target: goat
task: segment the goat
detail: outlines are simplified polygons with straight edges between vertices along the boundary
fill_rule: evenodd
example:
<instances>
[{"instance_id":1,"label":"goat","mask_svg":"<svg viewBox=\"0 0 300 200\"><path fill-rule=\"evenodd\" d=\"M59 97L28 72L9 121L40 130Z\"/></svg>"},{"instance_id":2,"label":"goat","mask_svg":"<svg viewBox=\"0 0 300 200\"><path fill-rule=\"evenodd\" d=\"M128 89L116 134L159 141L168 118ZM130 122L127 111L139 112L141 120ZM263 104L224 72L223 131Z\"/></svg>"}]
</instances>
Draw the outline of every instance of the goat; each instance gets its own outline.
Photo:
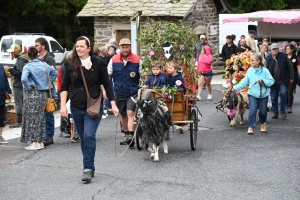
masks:
<instances>
[{"instance_id":1,"label":"goat","mask_svg":"<svg viewBox=\"0 0 300 200\"><path fill-rule=\"evenodd\" d=\"M167 140L169 140L169 130L172 125L172 120L171 113L165 103L162 101L154 98L152 92L157 92L152 89L147 89L143 91L139 90L137 100L135 101L138 109L139 109L141 114L136 117L140 119L139 120L137 131L138 136L147 144L153 144L153 149L149 148L147 150L151 153L150 157L153 158L155 162L159 162L158 149L159 151L159 146L163 141L164 150L164 154L168 154Z\"/></svg>"},{"instance_id":2,"label":"goat","mask_svg":"<svg viewBox=\"0 0 300 200\"><path fill-rule=\"evenodd\" d=\"M243 92L238 93L234 92L231 91L231 88L227 88L229 89L221 90L221 91L223 95L223 98L220 103L216 108L218 109L226 107L227 108L227 112L228 118L230 121L230 126L232 127L236 126L236 118L239 114L240 116L240 124L243 125L244 123L244 121L243 116L248 106L248 98L247 93Z\"/></svg>"}]
</instances>

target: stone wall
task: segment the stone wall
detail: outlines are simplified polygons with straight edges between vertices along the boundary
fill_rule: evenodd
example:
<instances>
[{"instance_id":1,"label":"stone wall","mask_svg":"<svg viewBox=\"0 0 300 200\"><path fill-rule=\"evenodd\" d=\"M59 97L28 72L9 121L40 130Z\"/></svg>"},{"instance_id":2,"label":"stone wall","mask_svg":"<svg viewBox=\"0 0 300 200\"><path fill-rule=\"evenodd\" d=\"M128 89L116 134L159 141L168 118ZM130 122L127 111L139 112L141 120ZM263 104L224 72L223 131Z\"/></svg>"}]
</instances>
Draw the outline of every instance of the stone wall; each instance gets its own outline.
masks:
<instances>
[{"instance_id":1,"label":"stone wall","mask_svg":"<svg viewBox=\"0 0 300 200\"><path fill-rule=\"evenodd\" d=\"M210 0L198 0L195 4L193 11L186 17L185 22L195 29L197 34L205 34L207 37L208 42L212 45L213 50L212 50L214 58L214 65L217 65L219 61L218 59L219 57L219 19L217 11L214 2ZM210 26L211 26L216 24L217 28L217 34L215 35L210 35Z\"/></svg>"}]
</instances>

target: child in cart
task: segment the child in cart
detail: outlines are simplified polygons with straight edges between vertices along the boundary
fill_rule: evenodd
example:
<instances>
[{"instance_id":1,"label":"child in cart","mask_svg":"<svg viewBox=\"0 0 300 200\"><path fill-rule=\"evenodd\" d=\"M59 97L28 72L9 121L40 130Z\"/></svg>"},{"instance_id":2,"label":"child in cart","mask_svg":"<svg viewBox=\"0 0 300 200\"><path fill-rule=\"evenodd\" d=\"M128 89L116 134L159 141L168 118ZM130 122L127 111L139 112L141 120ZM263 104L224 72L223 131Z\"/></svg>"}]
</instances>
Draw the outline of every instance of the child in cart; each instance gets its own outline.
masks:
<instances>
[{"instance_id":1,"label":"child in cart","mask_svg":"<svg viewBox=\"0 0 300 200\"><path fill-rule=\"evenodd\" d=\"M180 72L178 72L179 68L179 64L175 61L173 60L169 62L168 61L166 68L167 75L168 75L166 79L167 81L167 86L168 84L171 88L172 87L176 85L178 86L176 87L183 89L185 95L186 90L185 83L184 85L184 80ZM178 124L176 128L176 129L180 131L180 133L183 133L184 125L185 124Z\"/></svg>"},{"instance_id":2,"label":"child in cart","mask_svg":"<svg viewBox=\"0 0 300 200\"><path fill-rule=\"evenodd\" d=\"M166 79L162 72L162 67L160 62L158 61L154 61L151 63L152 69L152 75L150 75L145 83L146 87L152 89L154 87L158 87L160 88L166 85Z\"/></svg>"}]
</instances>

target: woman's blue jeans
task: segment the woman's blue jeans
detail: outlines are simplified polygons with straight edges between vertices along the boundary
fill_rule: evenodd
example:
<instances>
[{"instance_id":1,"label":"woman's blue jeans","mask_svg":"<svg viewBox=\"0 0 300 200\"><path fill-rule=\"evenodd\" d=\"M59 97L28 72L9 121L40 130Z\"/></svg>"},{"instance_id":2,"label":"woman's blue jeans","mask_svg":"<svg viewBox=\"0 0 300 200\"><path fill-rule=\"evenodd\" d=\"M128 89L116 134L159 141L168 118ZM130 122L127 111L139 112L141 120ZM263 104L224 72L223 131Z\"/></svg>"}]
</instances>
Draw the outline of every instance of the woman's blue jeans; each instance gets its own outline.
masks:
<instances>
[{"instance_id":1,"label":"woman's blue jeans","mask_svg":"<svg viewBox=\"0 0 300 200\"><path fill-rule=\"evenodd\" d=\"M100 111L100 116L97 118L90 118L86 111L87 107L80 107L72 106L71 104L71 111L73 119L74 120L77 131L80 137L82 154L83 156L83 166L85 171L95 171L94 160L96 148L96 133L97 129L102 117L103 111L103 107L101 104Z\"/></svg>"},{"instance_id":2,"label":"woman's blue jeans","mask_svg":"<svg viewBox=\"0 0 300 200\"><path fill-rule=\"evenodd\" d=\"M248 119L249 127L253 129L256 121L257 110L259 107L259 120L261 124L264 124L266 122L267 116L267 110L268 96L263 98L257 98L250 95L248 95L249 103L250 103L249 110L249 114Z\"/></svg>"}]
</instances>

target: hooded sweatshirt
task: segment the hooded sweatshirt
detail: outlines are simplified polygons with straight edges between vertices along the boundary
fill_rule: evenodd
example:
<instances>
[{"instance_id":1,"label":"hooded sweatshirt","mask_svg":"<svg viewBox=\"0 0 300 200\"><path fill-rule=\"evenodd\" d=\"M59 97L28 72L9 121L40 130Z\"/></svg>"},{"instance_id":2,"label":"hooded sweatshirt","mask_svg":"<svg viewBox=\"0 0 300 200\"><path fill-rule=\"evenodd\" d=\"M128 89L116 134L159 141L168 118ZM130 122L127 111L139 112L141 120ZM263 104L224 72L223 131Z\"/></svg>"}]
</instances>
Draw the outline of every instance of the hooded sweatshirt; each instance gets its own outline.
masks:
<instances>
[{"instance_id":1,"label":"hooded sweatshirt","mask_svg":"<svg viewBox=\"0 0 300 200\"><path fill-rule=\"evenodd\" d=\"M14 67L9 69L10 74L15 77L14 78L13 87L23 88L22 85L21 78L23 69L26 64L27 62L28 64L28 57L27 53L22 53L17 59L15 64Z\"/></svg>"},{"instance_id":2,"label":"hooded sweatshirt","mask_svg":"<svg viewBox=\"0 0 300 200\"><path fill-rule=\"evenodd\" d=\"M198 62L197 73L201 71L204 74L206 74L212 71L212 67L213 57L211 54L211 48L208 46L204 46L205 52L205 54L200 54L199 59L198 57Z\"/></svg>"}]
</instances>

